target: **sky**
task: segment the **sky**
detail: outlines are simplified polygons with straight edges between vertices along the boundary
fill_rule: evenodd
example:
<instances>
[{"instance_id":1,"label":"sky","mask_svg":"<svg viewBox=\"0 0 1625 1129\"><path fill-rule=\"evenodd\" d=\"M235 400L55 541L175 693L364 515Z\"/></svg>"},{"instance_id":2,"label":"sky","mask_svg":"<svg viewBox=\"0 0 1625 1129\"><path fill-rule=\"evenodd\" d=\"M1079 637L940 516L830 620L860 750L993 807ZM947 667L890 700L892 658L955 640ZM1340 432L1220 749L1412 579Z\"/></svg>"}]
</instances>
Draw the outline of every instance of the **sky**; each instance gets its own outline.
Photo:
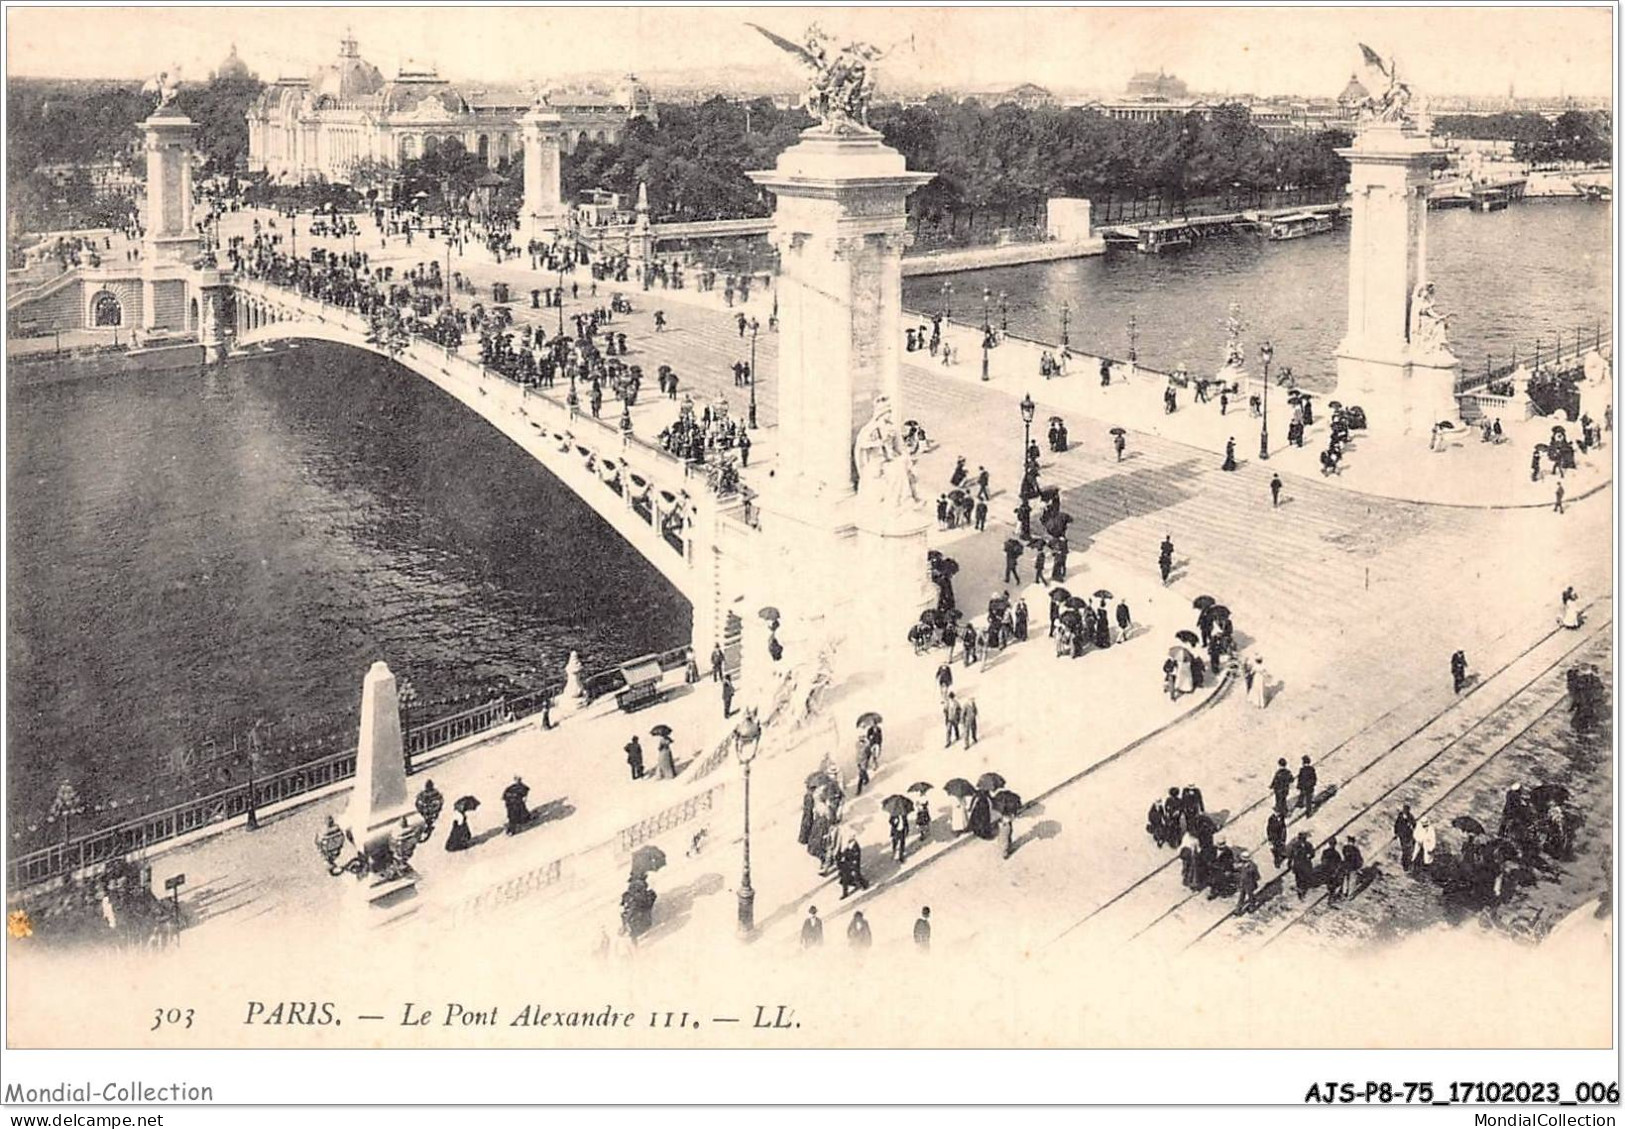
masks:
<instances>
[{"instance_id":1,"label":"sky","mask_svg":"<svg viewBox=\"0 0 1625 1129\"><path fill-rule=\"evenodd\" d=\"M800 73L785 55L746 25L754 21L793 39L814 19L832 34L896 48L881 67L881 79L953 89L996 89L1026 80L1062 89L1121 90L1134 71L1166 69L1202 92L1335 96L1359 63L1359 41L1398 58L1403 77L1421 92L1464 95L1605 96L1612 88L1613 13L1607 7L1274 7L1036 8L851 7L847 8L622 6L611 8L342 7L8 8L8 73L23 76L143 78L178 65L183 79L204 79L235 43L242 58L264 78L304 73L334 57L346 27L354 28L362 56L390 75L404 62L433 64L448 78L526 83L577 72L652 72L678 69L775 68L791 87Z\"/></svg>"}]
</instances>

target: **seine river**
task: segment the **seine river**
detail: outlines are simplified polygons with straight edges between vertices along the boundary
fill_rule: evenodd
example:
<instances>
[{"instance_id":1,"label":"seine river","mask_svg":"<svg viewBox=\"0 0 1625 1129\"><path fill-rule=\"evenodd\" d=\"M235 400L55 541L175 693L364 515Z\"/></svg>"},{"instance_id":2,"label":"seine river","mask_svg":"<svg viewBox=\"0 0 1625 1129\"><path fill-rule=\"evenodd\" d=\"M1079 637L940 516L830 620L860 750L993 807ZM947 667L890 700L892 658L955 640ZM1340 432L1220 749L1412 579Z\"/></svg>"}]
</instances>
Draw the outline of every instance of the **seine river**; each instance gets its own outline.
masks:
<instances>
[{"instance_id":1,"label":"seine river","mask_svg":"<svg viewBox=\"0 0 1625 1129\"><path fill-rule=\"evenodd\" d=\"M458 697L559 679L570 649L580 651L587 672L688 641L688 605L657 572L531 458L454 400L382 358L333 346L313 345L207 372L183 371L21 386L9 392L9 813L14 847L34 843L59 783L70 780L104 823L156 793L213 789L226 769L193 766L165 785L154 773L177 768L172 751L230 737L255 721L303 722L293 756L319 756L316 740L352 742L362 675L379 658L412 681L424 716L454 712Z\"/></svg>"},{"instance_id":2,"label":"seine river","mask_svg":"<svg viewBox=\"0 0 1625 1129\"><path fill-rule=\"evenodd\" d=\"M1217 370L1223 358L1226 315L1231 302L1241 305L1248 361L1256 368L1256 344L1268 338L1275 347L1275 365L1288 365L1308 383L1328 386L1335 381L1335 350L1345 330L1347 294L1347 227L1326 235L1276 243L1257 237L1219 237L1159 256L1115 251L1105 256L951 275L950 309L957 321L980 322L984 287L993 290L993 320L998 323L998 292L1005 292L1011 333L1058 343L1063 302L1070 304L1069 332L1074 350L1126 358L1133 316L1139 363L1165 372L1184 362L1192 372ZM1439 306L1451 315L1452 346L1467 369L1481 368L1488 353L1500 363L1516 348L1521 358L1544 335L1548 348L1558 330L1569 348L1575 329L1611 324L1612 208L1578 201L1531 202L1488 214L1456 209L1429 213L1428 260ZM905 279L905 307L929 313L942 308L942 276Z\"/></svg>"}]
</instances>

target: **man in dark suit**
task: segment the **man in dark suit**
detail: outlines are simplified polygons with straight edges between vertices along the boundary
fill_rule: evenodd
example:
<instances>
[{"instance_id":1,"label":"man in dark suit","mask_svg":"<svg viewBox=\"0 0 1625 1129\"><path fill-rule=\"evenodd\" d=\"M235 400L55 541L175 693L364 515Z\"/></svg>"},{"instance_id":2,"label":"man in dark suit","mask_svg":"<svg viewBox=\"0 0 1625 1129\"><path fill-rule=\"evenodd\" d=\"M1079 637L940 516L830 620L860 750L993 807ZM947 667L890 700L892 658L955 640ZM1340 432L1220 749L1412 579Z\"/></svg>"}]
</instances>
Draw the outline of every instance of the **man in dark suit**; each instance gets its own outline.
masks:
<instances>
[{"instance_id":1,"label":"man in dark suit","mask_svg":"<svg viewBox=\"0 0 1625 1129\"><path fill-rule=\"evenodd\" d=\"M1294 780L1285 758L1279 758L1278 766L1271 781L1270 788L1274 795L1275 809L1284 819L1289 810L1288 799Z\"/></svg>"},{"instance_id":2,"label":"man in dark suit","mask_svg":"<svg viewBox=\"0 0 1625 1129\"><path fill-rule=\"evenodd\" d=\"M1299 804L1304 807L1306 819L1313 814L1318 776L1309 756L1305 755L1298 773L1297 780L1299 791Z\"/></svg>"},{"instance_id":3,"label":"man in dark suit","mask_svg":"<svg viewBox=\"0 0 1625 1129\"><path fill-rule=\"evenodd\" d=\"M627 761L633 780L640 780L644 775L643 752L638 736L634 735L625 747Z\"/></svg>"}]
</instances>

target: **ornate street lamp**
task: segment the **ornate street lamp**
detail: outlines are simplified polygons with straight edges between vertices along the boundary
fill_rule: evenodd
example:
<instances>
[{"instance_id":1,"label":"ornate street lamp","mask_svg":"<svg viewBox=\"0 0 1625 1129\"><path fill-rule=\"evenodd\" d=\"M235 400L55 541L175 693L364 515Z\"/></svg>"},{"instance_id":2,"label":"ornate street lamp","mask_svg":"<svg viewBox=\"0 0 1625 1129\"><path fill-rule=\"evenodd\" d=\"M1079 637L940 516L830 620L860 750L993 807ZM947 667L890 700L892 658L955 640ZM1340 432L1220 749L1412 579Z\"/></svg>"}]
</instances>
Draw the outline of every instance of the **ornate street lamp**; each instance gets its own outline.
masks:
<instances>
[{"instance_id":1,"label":"ornate street lamp","mask_svg":"<svg viewBox=\"0 0 1625 1129\"><path fill-rule=\"evenodd\" d=\"M951 281L944 280L941 287L942 303L942 314L944 322L951 322L951 301L953 289Z\"/></svg>"},{"instance_id":2,"label":"ornate street lamp","mask_svg":"<svg viewBox=\"0 0 1625 1129\"><path fill-rule=\"evenodd\" d=\"M1137 318L1131 314L1128 321L1129 339L1129 352L1128 357L1131 373L1135 370L1137 363Z\"/></svg>"},{"instance_id":3,"label":"ornate street lamp","mask_svg":"<svg viewBox=\"0 0 1625 1129\"><path fill-rule=\"evenodd\" d=\"M558 278L557 300L558 312L558 333L562 339L564 332L564 326L563 303L562 299L563 291L564 271L563 260L560 256L557 270Z\"/></svg>"},{"instance_id":4,"label":"ornate street lamp","mask_svg":"<svg viewBox=\"0 0 1625 1129\"><path fill-rule=\"evenodd\" d=\"M1024 440L1022 448L1022 456L1025 461L1030 444L1030 429L1035 415L1036 405L1029 394L1024 395L1019 407L1024 426Z\"/></svg>"},{"instance_id":5,"label":"ornate street lamp","mask_svg":"<svg viewBox=\"0 0 1625 1129\"><path fill-rule=\"evenodd\" d=\"M1001 320L1000 330L1001 338L1008 335L1008 308L1007 295L1005 291L1001 290L998 295Z\"/></svg>"},{"instance_id":6,"label":"ornate street lamp","mask_svg":"<svg viewBox=\"0 0 1625 1129\"><path fill-rule=\"evenodd\" d=\"M1069 348L1069 325L1070 307L1068 302L1063 301L1061 313L1061 342L1063 349Z\"/></svg>"},{"instance_id":7,"label":"ornate street lamp","mask_svg":"<svg viewBox=\"0 0 1625 1129\"><path fill-rule=\"evenodd\" d=\"M756 351L757 339L759 328L758 322L753 318L749 324L750 338L750 356L748 376L749 386L748 425L753 430L758 428L756 387L757 383Z\"/></svg>"},{"instance_id":8,"label":"ornate street lamp","mask_svg":"<svg viewBox=\"0 0 1625 1129\"><path fill-rule=\"evenodd\" d=\"M1273 345L1267 340L1258 348L1263 365L1263 381L1262 414L1260 438L1260 460L1269 460L1268 415L1269 372L1273 355Z\"/></svg>"},{"instance_id":9,"label":"ornate street lamp","mask_svg":"<svg viewBox=\"0 0 1625 1129\"><path fill-rule=\"evenodd\" d=\"M982 326L984 335L991 331L990 310L992 296L992 292L990 288L984 286L983 297L983 319Z\"/></svg>"},{"instance_id":10,"label":"ornate street lamp","mask_svg":"<svg viewBox=\"0 0 1625 1129\"><path fill-rule=\"evenodd\" d=\"M741 937L747 939L754 934L754 901L755 893L751 884L750 845L750 780L751 764L758 751L761 732L755 709L749 707L734 731L736 756L743 770L743 806L744 822L742 876L738 894L738 930Z\"/></svg>"}]
</instances>

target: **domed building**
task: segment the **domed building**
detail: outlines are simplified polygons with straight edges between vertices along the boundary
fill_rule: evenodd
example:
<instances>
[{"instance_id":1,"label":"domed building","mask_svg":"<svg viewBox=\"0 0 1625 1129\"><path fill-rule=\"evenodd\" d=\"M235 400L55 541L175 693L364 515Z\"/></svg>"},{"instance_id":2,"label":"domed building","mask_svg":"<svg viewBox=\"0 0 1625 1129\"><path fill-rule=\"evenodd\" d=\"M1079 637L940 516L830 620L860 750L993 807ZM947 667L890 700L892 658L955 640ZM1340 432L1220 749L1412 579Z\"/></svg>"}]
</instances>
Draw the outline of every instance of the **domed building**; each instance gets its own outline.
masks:
<instances>
[{"instance_id":1,"label":"domed building","mask_svg":"<svg viewBox=\"0 0 1625 1129\"><path fill-rule=\"evenodd\" d=\"M1369 99L1369 92L1356 75L1351 74L1350 79L1336 100L1339 107L1352 117L1352 112Z\"/></svg>"},{"instance_id":2,"label":"domed building","mask_svg":"<svg viewBox=\"0 0 1625 1129\"><path fill-rule=\"evenodd\" d=\"M355 39L344 38L337 61L305 77L284 77L269 85L248 109L249 167L282 180L346 181L358 163L376 162L392 166L421 157L449 141L457 141L493 168L521 152L521 119L535 102L532 92L518 86L456 84L441 78L433 68L404 62L392 79L360 57ZM651 98L634 76L629 76L613 91L561 90L548 93L548 106L561 117L565 152L585 141L617 142L633 117L655 117Z\"/></svg>"},{"instance_id":3,"label":"domed building","mask_svg":"<svg viewBox=\"0 0 1625 1129\"><path fill-rule=\"evenodd\" d=\"M218 79L243 80L251 80L257 77L241 59L238 55L236 45L232 44L229 54L214 73L214 77Z\"/></svg>"}]
</instances>

